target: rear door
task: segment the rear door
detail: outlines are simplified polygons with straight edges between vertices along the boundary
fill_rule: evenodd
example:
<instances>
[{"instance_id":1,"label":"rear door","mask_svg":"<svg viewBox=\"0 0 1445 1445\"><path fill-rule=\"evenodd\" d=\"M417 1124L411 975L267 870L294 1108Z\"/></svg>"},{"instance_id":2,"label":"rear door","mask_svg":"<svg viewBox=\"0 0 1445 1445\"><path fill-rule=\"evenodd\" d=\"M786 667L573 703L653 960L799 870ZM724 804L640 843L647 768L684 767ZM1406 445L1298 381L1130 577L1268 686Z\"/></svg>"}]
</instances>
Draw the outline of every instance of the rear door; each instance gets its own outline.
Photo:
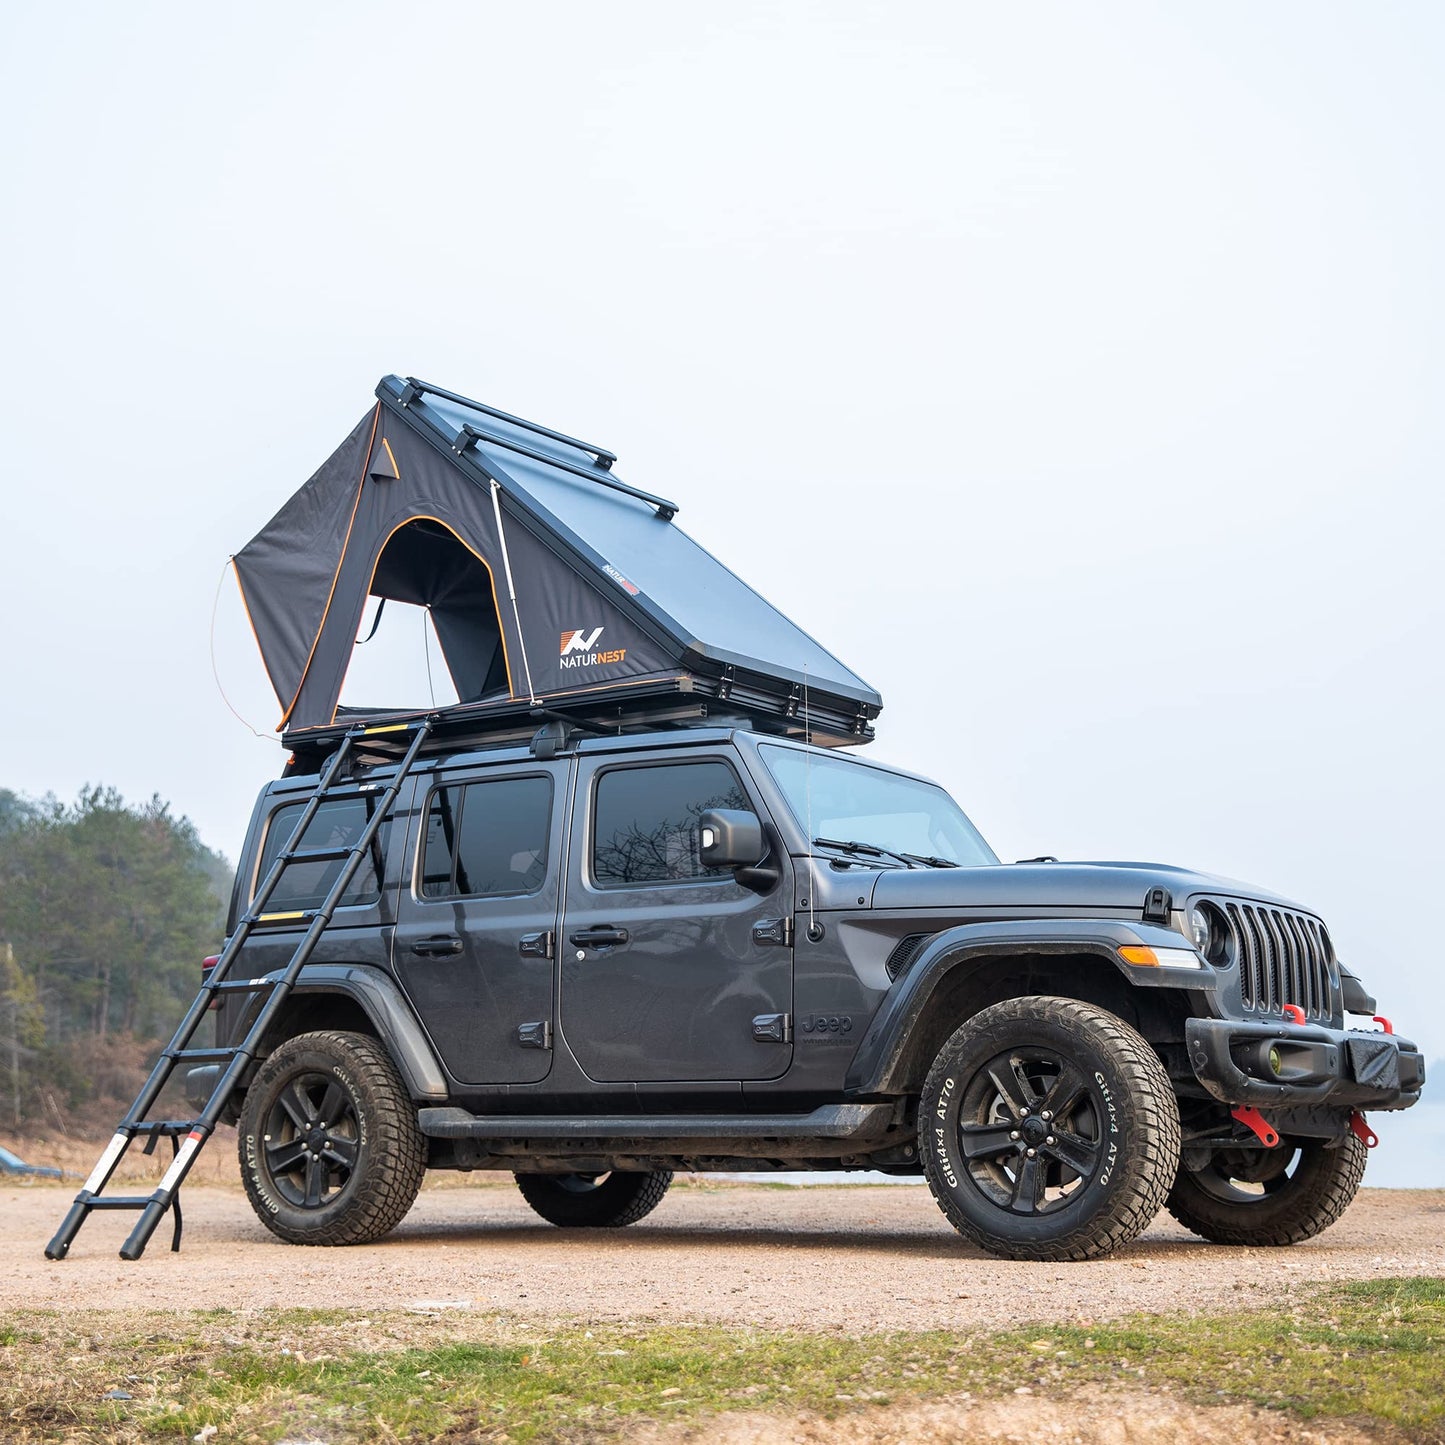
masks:
<instances>
[{"instance_id":1,"label":"rear door","mask_svg":"<svg viewBox=\"0 0 1445 1445\"><path fill-rule=\"evenodd\" d=\"M707 808L739 808L764 813L730 753L689 752L660 759L646 754L581 758L575 797L565 910L561 933L560 1017L567 1044L590 1078L605 1082L762 1080L781 1076L791 1063L792 1047L780 1018L792 1008L792 949L754 936L754 928L787 912L792 883L788 874L764 897L738 886L729 871L703 869L698 858L698 819Z\"/></svg>"},{"instance_id":2,"label":"rear door","mask_svg":"<svg viewBox=\"0 0 1445 1445\"><path fill-rule=\"evenodd\" d=\"M551 1065L550 1035L553 1021L554 965L551 948L556 928L561 876L560 859L569 763L520 762L511 766L445 772L419 785L417 803L421 824L413 858L413 875L401 891L394 954L394 969L450 1074L462 1084L536 1083L547 1075Z\"/></svg>"}]
</instances>

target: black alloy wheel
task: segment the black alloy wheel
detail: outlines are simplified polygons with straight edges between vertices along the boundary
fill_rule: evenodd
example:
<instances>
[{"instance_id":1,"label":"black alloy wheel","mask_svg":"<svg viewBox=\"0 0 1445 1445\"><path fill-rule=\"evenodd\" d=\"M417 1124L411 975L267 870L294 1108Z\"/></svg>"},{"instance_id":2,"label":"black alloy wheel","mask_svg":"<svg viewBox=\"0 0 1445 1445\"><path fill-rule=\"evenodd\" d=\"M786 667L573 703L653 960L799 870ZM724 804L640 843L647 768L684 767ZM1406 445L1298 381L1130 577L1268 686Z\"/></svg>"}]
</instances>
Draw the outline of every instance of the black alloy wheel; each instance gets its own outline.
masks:
<instances>
[{"instance_id":1,"label":"black alloy wheel","mask_svg":"<svg viewBox=\"0 0 1445 1445\"><path fill-rule=\"evenodd\" d=\"M1202 1169L1191 1171L1181 1165L1167 1202L1168 1211L1183 1226L1211 1242L1258 1247L1288 1246L1314 1237L1338 1219L1352 1201L1362 1181L1368 1157L1366 1145L1351 1132L1338 1141L1282 1139L1276 1148L1232 1148L1216 1152Z\"/></svg>"},{"instance_id":2,"label":"black alloy wheel","mask_svg":"<svg viewBox=\"0 0 1445 1445\"><path fill-rule=\"evenodd\" d=\"M295 1075L276 1096L265 1122L264 1172L282 1198L297 1208L317 1209L336 1200L349 1183L357 1162L359 1130L355 1100L349 1090L331 1074L312 1072Z\"/></svg>"},{"instance_id":3,"label":"black alloy wheel","mask_svg":"<svg viewBox=\"0 0 1445 1445\"><path fill-rule=\"evenodd\" d=\"M1016 1259L1082 1260L1107 1253L1138 1236L1158 1211L1174 1176L1180 1147L1177 1105L1166 1073L1151 1047L1136 1031L1105 1010L1073 1000L1043 997L1012 1000L985 1009L956 1032L941 1048L922 1091L919 1120L919 1146L926 1177L941 1208L960 1233L994 1253Z\"/></svg>"},{"instance_id":4,"label":"black alloy wheel","mask_svg":"<svg viewBox=\"0 0 1445 1445\"><path fill-rule=\"evenodd\" d=\"M411 1208L425 1171L426 1145L396 1066L374 1038L354 1033L313 1032L286 1041L267 1058L247 1091L237 1132L242 1176L252 1207L269 1230L291 1243L341 1245L370 1242L390 1231Z\"/></svg>"},{"instance_id":5,"label":"black alloy wheel","mask_svg":"<svg viewBox=\"0 0 1445 1445\"><path fill-rule=\"evenodd\" d=\"M523 1196L535 1212L549 1222L560 1227L618 1228L634 1223L653 1211L667 1192L673 1177L670 1171L634 1172L614 1171L606 1173L529 1174L519 1173L514 1177Z\"/></svg>"}]
</instances>

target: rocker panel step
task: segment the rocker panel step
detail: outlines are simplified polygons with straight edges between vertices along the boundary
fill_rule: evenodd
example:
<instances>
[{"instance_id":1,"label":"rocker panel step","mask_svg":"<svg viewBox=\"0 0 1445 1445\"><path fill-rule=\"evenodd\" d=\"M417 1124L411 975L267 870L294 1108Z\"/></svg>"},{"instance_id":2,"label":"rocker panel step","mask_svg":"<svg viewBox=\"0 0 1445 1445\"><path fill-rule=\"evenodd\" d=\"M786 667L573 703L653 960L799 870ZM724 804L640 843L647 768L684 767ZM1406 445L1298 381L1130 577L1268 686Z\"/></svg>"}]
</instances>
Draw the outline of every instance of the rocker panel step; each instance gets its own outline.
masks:
<instances>
[{"instance_id":1,"label":"rocker panel step","mask_svg":"<svg viewBox=\"0 0 1445 1445\"><path fill-rule=\"evenodd\" d=\"M480 1139L630 1139L787 1138L852 1139L884 1134L894 1111L891 1104L824 1105L807 1114L744 1114L561 1116L533 1115L478 1116L456 1107L421 1108L418 1121L422 1132L430 1137Z\"/></svg>"}]
</instances>

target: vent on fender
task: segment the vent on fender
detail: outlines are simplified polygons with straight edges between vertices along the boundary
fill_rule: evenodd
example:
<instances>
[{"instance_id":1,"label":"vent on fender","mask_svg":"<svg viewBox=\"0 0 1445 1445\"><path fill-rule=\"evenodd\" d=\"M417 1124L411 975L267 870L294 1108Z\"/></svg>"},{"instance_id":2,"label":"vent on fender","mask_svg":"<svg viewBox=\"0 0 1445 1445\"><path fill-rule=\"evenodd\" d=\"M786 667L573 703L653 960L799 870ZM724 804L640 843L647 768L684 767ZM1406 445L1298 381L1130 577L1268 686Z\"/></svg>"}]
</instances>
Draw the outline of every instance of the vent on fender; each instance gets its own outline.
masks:
<instances>
[{"instance_id":1,"label":"vent on fender","mask_svg":"<svg viewBox=\"0 0 1445 1445\"><path fill-rule=\"evenodd\" d=\"M911 965L922 947L933 935L925 933L909 934L901 939L890 954L885 965L890 980L896 981Z\"/></svg>"}]
</instances>

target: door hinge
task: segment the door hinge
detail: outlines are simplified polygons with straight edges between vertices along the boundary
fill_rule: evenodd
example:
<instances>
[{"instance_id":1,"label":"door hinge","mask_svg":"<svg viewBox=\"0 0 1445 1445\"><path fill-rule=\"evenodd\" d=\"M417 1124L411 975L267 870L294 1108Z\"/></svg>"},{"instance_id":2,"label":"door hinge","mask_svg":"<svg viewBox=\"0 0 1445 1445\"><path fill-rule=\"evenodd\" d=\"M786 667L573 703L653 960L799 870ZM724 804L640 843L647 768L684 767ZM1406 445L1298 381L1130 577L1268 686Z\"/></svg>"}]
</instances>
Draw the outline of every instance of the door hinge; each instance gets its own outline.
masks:
<instances>
[{"instance_id":1,"label":"door hinge","mask_svg":"<svg viewBox=\"0 0 1445 1445\"><path fill-rule=\"evenodd\" d=\"M757 1041L775 1043L791 1043L793 1039L793 1017L788 1012L755 1016L752 1021L753 1038Z\"/></svg>"},{"instance_id":2,"label":"door hinge","mask_svg":"<svg viewBox=\"0 0 1445 1445\"><path fill-rule=\"evenodd\" d=\"M549 1021L542 1021L521 1024L518 1028L518 1041L522 1047L548 1050L552 1049L552 1027Z\"/></svg>"},{"instance_id":3,"label":"door hinge","mask_svg":"<svg viewBox=\"0 0 1445 1445\"><path fill-rule=\"evenodd\" d=\"M518 942L519 954L524 957L551 959L554 955L554 935L551 930L523 935Z\"/></svg>"},{"instance_id":4,"label":"door hinge","mask_svg":"<svg viewBox=\"0 0 1445 1445\"><path fill-rule=\"evenodd\" d=\"M793 946L793 921L791 917L764 919L754 924L752 930L752 938L755 945L789 947Z\"/></svg>"}]
</instances>

